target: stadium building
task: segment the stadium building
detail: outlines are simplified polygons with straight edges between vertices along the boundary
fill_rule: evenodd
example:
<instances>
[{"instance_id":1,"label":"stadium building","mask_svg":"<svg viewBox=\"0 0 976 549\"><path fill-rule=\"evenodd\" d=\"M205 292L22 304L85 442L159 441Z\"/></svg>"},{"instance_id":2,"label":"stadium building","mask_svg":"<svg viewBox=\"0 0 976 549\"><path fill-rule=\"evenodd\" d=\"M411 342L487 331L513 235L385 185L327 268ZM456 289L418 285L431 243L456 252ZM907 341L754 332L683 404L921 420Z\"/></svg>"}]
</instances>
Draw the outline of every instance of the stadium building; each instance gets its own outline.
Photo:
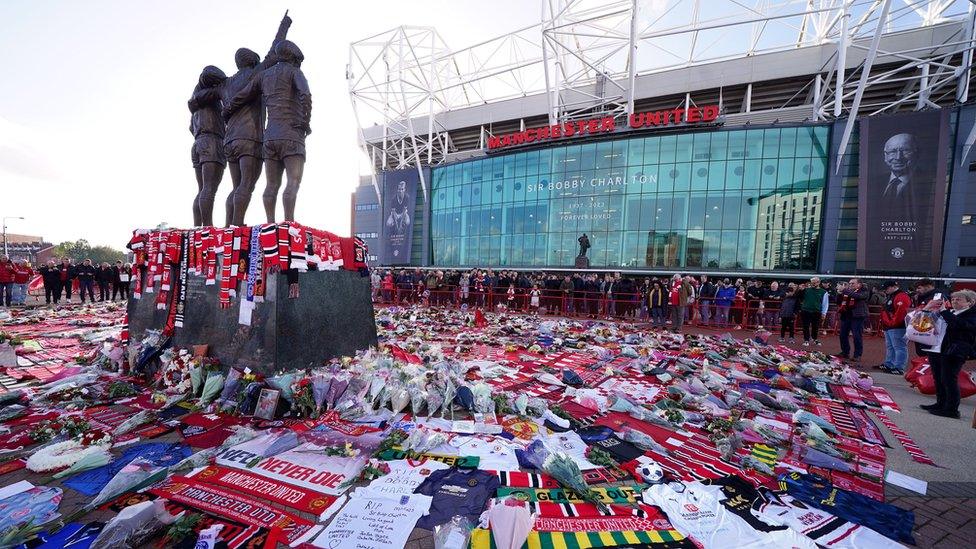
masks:
<instances>
[{"instance_id":1,"label":"stadium building","mask_svg":"<svg viewBox=\"0 0 976 549\"><path fill-rule=\"evenodd\" d=\"M746 8L741 3L674 1L544 2L542 22L462 49L449 49L434 28L401 27L352 44L347 75L361 146L375 167L352 196L352 232L366 239L375 264L427 267L573 268L582 233L589 237L589 268L634 271L872 274L920 274L956 278L976 278L976 105L971 97L975 6L970 2L806 1Z\"/></svg>"}]
</instances>

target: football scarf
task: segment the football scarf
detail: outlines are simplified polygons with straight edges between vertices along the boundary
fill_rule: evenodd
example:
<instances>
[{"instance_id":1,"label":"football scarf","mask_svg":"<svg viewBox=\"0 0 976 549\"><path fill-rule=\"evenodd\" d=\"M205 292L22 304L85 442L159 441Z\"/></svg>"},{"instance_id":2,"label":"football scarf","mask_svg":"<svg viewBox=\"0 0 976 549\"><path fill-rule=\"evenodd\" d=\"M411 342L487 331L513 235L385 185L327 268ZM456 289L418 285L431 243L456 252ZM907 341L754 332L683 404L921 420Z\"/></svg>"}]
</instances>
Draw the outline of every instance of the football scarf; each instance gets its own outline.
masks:
<instances>
[{"instance_id":1,"label":"football scarf","mask_svg":"<svg viewBox=\"0 0 976 549\"><path fill-rule=\"evenodd\" d=\"M870 419L863 410L846 406L843 402L831 400L812 398L810 411L827 420L846 436L861 439L876 444L886 445L884 437L878 428Z\"/></svg>"},{"instance_id":2,"label":"football scarf","mask_svg":"<svg viewBox=\"0 0 976 549\"><path fill-rule=\"evenodd\" d=\"M205 483L228 488L258 498L268 500L274 503L302 512L320 516L336 501L337 497L322 494L297 486L266 477L258 475L246 470L233 469L217 466L210 466L192 477Z\"/></svg>"},{"instance_id":3,"label":"football scarf","mask_svg":"<svg viewBox=\"0 0 976 549\"><path fill-rule=\"evenodd\" d=\"M259 242L261 227L257 226L251 228L250 240L248 258L248 270L246 282L246 287L245 300L241 302L239 312L239 323L243 325L250 325L255 301L255 293L257 281L259 265L259 252L260 254Z\"/></svg>"},{"instance_id":4,"label":"football scarf","mask_svg":"<svg viewBox=\"0 0 976 549\"><path fill-rule=\"evenodd\" d=\"M477 456L457 456L441 454L425 453L418 453L407 450L390 449L384 451L376 457L383 461L390 461L404 459L410 459L414 460L427 459L447 464L448 466L463 469L473 469L477 468L481 458Z\"/></svg>"},{"instance_id":5,"label":"football scarf","mask_svg":"<svg viewBox=\"0 0 976 549\"><path fill-rule=\"evenodd\" d=\"M189 264L189 247L190 249L189 235L184 234L181 242L182 252L180 257L178 288L176 296L176 310L174 320L174 326L182 328L184 324L187 293L187 287Z\"/></svg>"},{"instance_id":6,"label":"football scarf","mask_svg":"<svg viewBox=\"0 0 976 549\"><path fill-rule=\"evenodd\" d=\"M18 459L10 461L0 464L0 475L2 475L22 469L26 466L26 461L22 459Z\"/></svg>"},{"instance_id":7,"label":"football scarf","mask_svg":"<svg viewBox=\"0 0 976 549\"><path fill-rule=\"evenodd\" d=\"M560 487L559 483L553 478L545 474L531 473L512 471L496 471L495 473L500 482L500 486L519 488L554 489Z\"/></svg>"},{"instance_id":8,"label":"football scarf","mask_svg":"<svg viewBox=\"0 0 976 549\"><path fill-rule=\"evenodd\" d=\"M141 261L140 260L141 253L136 253L136 262L132 268L132 273L131 277L134 279L134 283L132 291L132 299L141 299L143 290L143 280L144 269Z\"/></svg>"},{"instance_id":9,"label":"football scarf","mask_svg":"<svg viewBox=\"0 0 976 549\"><path fill-rule=\"evenodd\" d=\"M255 499L208 485L195 479L181 476L172 476L161 484L149 491L157 496L239 522L281 532L283 537L289 545L296 545L310 539L322 528L306 520L279 510Z\"/></svg>"},{"instance_id":10,"label":"football scarf","mask_svg":"<svg viewBox=\"0 0 976 549\"><path fill-rule=\"evenodd\" d=\"M499 498L511 496L523 501L533 502L580 503L585 501L570 490L560 489L515 488L507 486L502 486L497 489L496 494ZM591 488L590 493L598 498L603 504L636 504L643 486L635 486L625 486L602 488Z\"/></svg>"},{"instance_id":11,"label":"football scarf","mask_svg":"<svg viewBox=\"0 0 976 549\"><path fill-rule=\"evenodd\" d=\"M895 437L912 458L915 462L937 466L935 462L931 459L923 449L915 443L913 439L903 430L899 427L888 417L882 409L877 409L872 411Z\"/></svg>"},{"instance_id":12,"label":"football scarf","mask_svg":"<svg viewBox=\"0 0 976 549\"><path fill-rule=\"evenodd\" d=\"M637 546L655 549L670 549L695 548L694 544L675 530L650 530L646 531L634 530L612 531L603 530L586 532L530 532L527 540L522 549L565 548L590 549L626 546ZM470 549L495 549L496 546L490 530L477 528L471 532Z\"/></svg>"},{"instance_id":13,"label":"football scarf","mask_svg":"<svg viewBox=\"0 0 976 549\"><path fill-rule=\"evenodd\" d=\"M289 259L288 268L297 270L305 273L308 269L308 260L306 252L308 241L308 232L304 227L298 226L289 226L288 231L290 239Z\"/></svg>"},{"instance_id":14,"label":"football scarf","mask_svg":"<svg viewBox=\"0 0 976 549\"><path fill-rule=\"evenodd\" d=\"M209 514L203 513L202 518L192 530L197 533L214 525L221 525L220 536L227 544L228 549L234 549L243 548L252 549L265 546L268 530L259 527L248 523L241 523ZM141 492L122 496L102 506L101 509L118 513L125 508L142 502L156 500L157 496L148 492ZM166 499L165 508L170 514L175 516L184 512L193 513L200 512Z\"/></svg>"},{"instance_id":15,"label":"football scarf","mask_svg":"<svg viewBox=\"0 0 976 549\"><path fill-rule=\"evenodd\" d=\"M277 225L273 224L261 225L259 239L262 252L263 262L265 268L270 267L277 258L278 249L277 232Z\"/></svg>"},{"instance_id":16,"label":"football scarf","mask_svg":"<svg viewBox=\"0 0 976 549\"><path fill-rule=\"evenodd\" d=\"M654 509L641 503L629 504L607 504L603 507L587 502L562 502L537 501L533 502L526 502L530 511L538 517L555 518L584 518L615 517L631 517L646 518L657 513Z\"/></svg>"}]
</instances>

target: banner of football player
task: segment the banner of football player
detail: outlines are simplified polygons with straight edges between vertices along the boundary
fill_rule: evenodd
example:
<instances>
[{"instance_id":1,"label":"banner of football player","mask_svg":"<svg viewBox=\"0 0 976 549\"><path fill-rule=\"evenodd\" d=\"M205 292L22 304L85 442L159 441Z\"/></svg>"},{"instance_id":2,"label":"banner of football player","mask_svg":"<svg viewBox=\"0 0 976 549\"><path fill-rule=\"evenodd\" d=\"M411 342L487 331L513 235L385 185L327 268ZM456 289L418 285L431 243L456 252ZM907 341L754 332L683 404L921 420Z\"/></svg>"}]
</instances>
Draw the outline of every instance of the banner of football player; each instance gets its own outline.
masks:
<instances>
[{"instance_id":1,"label":"banner of football player","mask_svg":"<svg viewBox=\"0 0 976 549\"><path fill-rule=\"evenodd\" d=\"M948 113L944 110L865 118L860 119L857 268L861 270L927 274L939 271L941 255L947 184Z\"/></svg>"},{"instance_id":2,"label":"banner of football player","mask_svg":"<svg viewBox=\"0 0 976 549\"><path fill-rule=\"evenodd\" d=\"M417 168L384 172L382 173L382 241L380 262L385 265L409 264L414 224L421 220L415 219L416 194L420 179Z\"/></svg>"}]
</instances>

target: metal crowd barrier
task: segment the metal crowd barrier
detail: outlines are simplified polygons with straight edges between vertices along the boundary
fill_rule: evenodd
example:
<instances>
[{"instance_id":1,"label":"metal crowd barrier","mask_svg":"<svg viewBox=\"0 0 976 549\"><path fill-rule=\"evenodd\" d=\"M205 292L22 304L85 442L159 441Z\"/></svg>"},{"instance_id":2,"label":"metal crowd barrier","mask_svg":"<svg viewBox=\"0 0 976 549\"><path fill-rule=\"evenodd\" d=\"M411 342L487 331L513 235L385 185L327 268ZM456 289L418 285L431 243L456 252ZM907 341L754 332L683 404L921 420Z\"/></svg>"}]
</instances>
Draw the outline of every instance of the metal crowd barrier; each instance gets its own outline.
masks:
<instances>
[{"instance_id":1,"label":"metal crowd barrier","mask_svg":"<svg viewBox=\"0 0 976 549\"><path fill-rule=\"evenodd\" d=\"M492 311L503 310L522 313L532 313L580 318L618 319L645 322L664 326L670 324L672 313L668 300L669 291L665 290L664 305L659 309L650 307L643 293L611 293L589 291L540 289L539 307L531 307L530 289L516 288L514 295L509 295L507 288L497 287L485 288L472 285L466 287L441 285L431 288L417 284L397 284L392 287L373 288L373 302L382 305L418 305L455 308L480 308ZM751 330L766 329L778 338L781 329L780 300L737 299L697 298L686 307L684 318L684 324L705 328ZM821 336L838 333L840 325L836 304L831 304L820 326ZM882 306L869 306L869 316L865 324L865 335L882 335L879 318ZM793 332L802 337L801 314L797 308L793 323Z\"/></svg>"}]
</instances>

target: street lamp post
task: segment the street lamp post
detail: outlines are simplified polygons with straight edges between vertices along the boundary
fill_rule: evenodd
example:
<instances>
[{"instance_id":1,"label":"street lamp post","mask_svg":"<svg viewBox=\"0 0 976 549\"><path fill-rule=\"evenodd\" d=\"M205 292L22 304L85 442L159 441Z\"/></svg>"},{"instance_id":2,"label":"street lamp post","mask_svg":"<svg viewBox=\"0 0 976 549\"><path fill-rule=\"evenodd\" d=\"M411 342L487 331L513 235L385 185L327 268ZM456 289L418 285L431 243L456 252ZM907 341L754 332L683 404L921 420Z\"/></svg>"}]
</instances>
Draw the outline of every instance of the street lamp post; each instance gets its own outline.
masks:
<instances>
[{"instance_id":1,"label":"street lamp post","mask_svg":"<svg viewBox=\"0 0 976 549\"><path fill-rule=\"evenodd\" d=\"M7 241L7 220L10 219L24 220L26 218L19 216L4 216L2 219L2 229L3 245L4 255L9 257Z\"/></svg>"}]
</instances>

